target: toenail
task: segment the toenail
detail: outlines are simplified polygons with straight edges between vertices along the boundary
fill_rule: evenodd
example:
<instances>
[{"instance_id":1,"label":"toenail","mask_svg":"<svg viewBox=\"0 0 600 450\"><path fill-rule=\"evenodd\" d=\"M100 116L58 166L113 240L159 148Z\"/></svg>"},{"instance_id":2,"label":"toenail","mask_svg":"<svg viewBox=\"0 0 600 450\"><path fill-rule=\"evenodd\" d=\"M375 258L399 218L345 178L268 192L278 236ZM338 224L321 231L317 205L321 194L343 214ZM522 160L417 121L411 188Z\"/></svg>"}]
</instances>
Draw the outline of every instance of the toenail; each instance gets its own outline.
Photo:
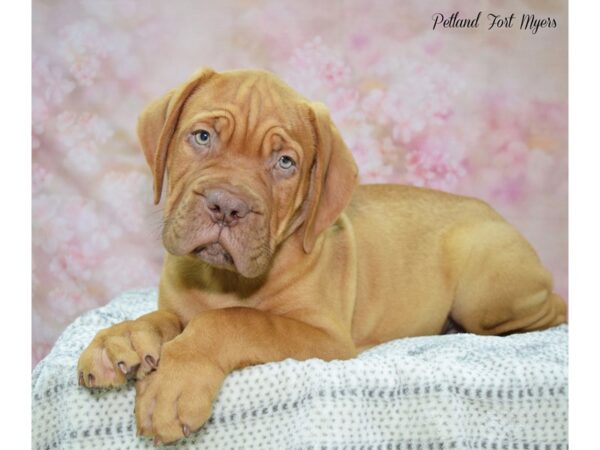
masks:
<instances>
[{"instance_id":1,"label":"toenail","mask_svg":"<svg viewBox=\"0 0 600 450\"><path fill-rule=\"evenodd\" d=\"M128 371L128 370L124 362L123 363L122 361L117 364L122 373L126 375Z\"/></svg>"},{"instance_id":2,"label":"toenail","mask_svg":"<svg viewBox=\"0 0 600 450\"><path fill-rule=\"evenodd\" d=\"M162 443L159 437L155 437L154 440L154 445L156 446L160 446Z\"/></svg>"},{"instance_id":3,"label":"toenail","mask_svg":"<svg viewBox=\"0 0 600 450\"><path fill-rule=\"evenodd\" d=\"M153 367L151 368L156 368L156 362L153 356L148 354L148 355L145 356L145 360L149 366Z\"/></svg>"},{"instance_id":4,"label":"toenail","mask_svg":"<svg viewBox=\"0 0 600 450\"><path fill-rule=\"evenodd\" d=\"M185 423L182 428L184 436L187 437L189 436L190 432L189 428Z\"/></svg>"},{"instance_id":5,"label":"toenail","mask_svg":"<svg viewBox=\"0 0 600 450\"><path fill-rule=\"evenodd\" d=\"M79 373L79 377L78 382L80 386L83 386L84 384L84 379L83 372L80 371Z\"/></svg>"},{"instance_id":6,"label":"toenail","mask_svg":"<svg viewBox=\"0 0 600 450\"><path fill-rule=\"evenodd\" d=\"M95 378L93 374L88 374L88 384L91 388L94 384Z\"/></svg>"}]
</instances>

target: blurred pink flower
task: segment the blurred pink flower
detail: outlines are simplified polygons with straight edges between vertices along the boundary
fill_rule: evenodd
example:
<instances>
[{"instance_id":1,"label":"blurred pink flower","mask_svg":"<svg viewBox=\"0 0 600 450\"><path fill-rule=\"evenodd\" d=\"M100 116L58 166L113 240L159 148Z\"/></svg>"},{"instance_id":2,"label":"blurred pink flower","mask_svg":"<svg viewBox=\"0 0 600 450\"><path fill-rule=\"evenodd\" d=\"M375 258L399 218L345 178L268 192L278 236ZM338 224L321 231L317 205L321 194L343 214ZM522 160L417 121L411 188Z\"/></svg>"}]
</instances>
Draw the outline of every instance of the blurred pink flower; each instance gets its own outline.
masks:
<instances>
[{"instance_id":1,"label":"blurred pink flower","mask_svg":"<svg viewBox=\"0 0 600 450\"><path fill-rule=\"evenodd\" d=\"M321 37L317 36L310 41L306 42L301 48L295 49L289 62L292 69L296 70L297 73L302 72L302 76L310 75L311 79L318 80L332 86L349 81L351 74L351 69L346 65L342 59L338 57L328 48L324 45Z\"/></svg>"},{"instance_id":2,"label":"blurred pink flower","mask_svg":"<svg viewBox=\"0 0 600 450\"><path fill-rule=\"evenodd\" d=\"M283 75L290 85L294 87L309 98L326 98L331 92L340 91L334 96L338 98L356 99L355 88L352 84L352 71L349 65L324 44L319 36L307 42L301 47L294 50L286 70ZM342 106L347 103L342 100ZM331 107L338 105L327 105Z\"/></svg>"},{"instance_id":3,"label":"blurred pink flower","mask_svg":"<svg viewBox=\"0 0 600 450\"><path fill-rule=\"evenodd\" d=\"M558 164L556 150L561 143L560 137L566 122L565 110L556 104L518 98L505 92L484 92L483 98L486 103L484 117L488 129L482 145L490 154L480 170L484 174L485 185L489 188L490 197L500 204L517 205L525 202L534 195L550 196L555 189L553 173L561 166L566 168L565 161Z\"/></svg>"},{"instance_id":4,"label":"blurred pink flower","mask_svg":"<svg viewBox=\"0 0 600 450\"><path fill-rule=\"evenodd\" d=\"M45 132L51 113L51 107L61 104L70 92L75 88L75 84L64 76L64 74L58 66L51 67L48 57L41 57L34 52L32 62L32 89L33 93L32 104L32 148L37 149L41 147L41 135Z\"/></svg>"},{"instance_id":5,"label":"blurred pink flower","mask_svg":"<svg viewBox=\"0 0 600 450\"><path fill-rule=\"evenodd\" d=\"M33 205L33 248L41 248L48 254L50 262L48 269L55 278L64 276L76 278L89 278L89 272L97 262L103 252L109 249L110 243L121 235L122 231L119 225L115 223L107 217L100 215L98 206L91 201L79 196L39 195L34 198Z\"/></svg>"},{"instance_id":6,"label":"blurred pink flower","mask_svg":"<svg viewBox=\"0 0 600 450\"><path fill-rule=\"evenodd\" d=\"M119 0L119 2L99 2L96 0L79 0L79 1L85 12L107 22L111 22L115 20L115 17L131 19L137 14L143 13L146 8L142 7L134 0Z\"/></svg>"},{"instance_id":7,"label":"blurred pink flower","mask_svg":"<svg viewBox=\"0 0 600 450\"><path fill-rule=\"evenodd\" d=\"M62 143L67 147L75 147L101 144L105 143L113 135L113 130L106 120L93 113L86 112L84 113L77 113L70 111L65 111L58 115L55 123L57 132L59 133L62 139Z\"/></svg>"},{"instance_id":8,"label":"blurred pink flower","mask_svg":"<svg viewBox=\"0 0 600 450\"><path fill-rule=\"evenodd\" d=\"M259 47L259 51L264 53L264 57L270 62L277 62L289 58L290 52L298 43L306 41L306 31L303 26L300 15L305 16L309 12L302 3L294 2L269 1L258 3L250 3L239 10L236 25L236 39L240 35L245 42L249 42ZM235 59L244 63L248 56L251 65L254 55L247 55L247 51L235 55ZM273 24L286 24L285 32L281 32L281 28L273 27Z\"/></svg>"},{"instance_id":9,"label":"blurred pink flower","mask_svg":"<svg viewBox=\"0 0 600 450\"><path fill-rule=\"evenodd\" d=\"M407 182L412 185L429 187L449 191L453 191L458 183L466 174L465 149L460 141L451 135L432 135L415 140L408 149L406 156Z\"/></svg>"},{"instance_id":10,"label":"blurred pink flower","mask_svg":"<svg viewBox=\"0 0 600 450\"><path fill-rule=\"evenodd\" d=\"M45 130L47 121L49 116L48 108L46 102L40 97L34 97L32 100L32 132L35 139L36 137L36 142L34 143L33 148L37 148L40 146L39 143L38 136L42 134Z\"/></svg>"},{"instance_id":11,"label":"blurred pink flower","mask_svg":"<svg viewBox=\"0 0 600 450\"><path fill-rule=\"evenodd\" d=\"M97 172L100 168L98 161L103 145L106 144L113 134L113 130L106 120L92 113L84 113L78 114L71 111L64 111L56 117L55 126L58 133L58 138L66 155L63 164L71 170L89 174Z\"/></svg>"},{"instance_id":12,"label":"blurred pink flower","mask_svg":"<svg viewBox=\"0 0 600 450\"><path fill-rule=\"evenodd\" d=\"M383 61L377 69L382 76L389 77L393 73L396 80L386 91L376 89L366 95L361 105L365 111L375 116L377 121L383 126L392 126L392 136L395 142L405 145L424 133L432 127L444 125L452 115L454 110L454 104L464 88L461 74L453 70L449 66L432 59L424 58L421 54L420 58L412 58L402 62L388 63L387 67Z\"/></svg>"},{"instance_id":13,"label":"blurred pink flower","mask_svg":"<svg viewBox=\"0 0 600 450\"><path fill-rule=\"evenodd\" d=\"M342 126L340 131L348 147L352 152L356 160L359 171L360 179L362 183L372 183L388 181L394 172L394 167L385 160L383 151L380 143L374 136L374 128L366 122L356 121L347 126Z\"/></svg>"},{"instance_id":14,"label":"blurred pink flower","mask_svg":"<svg viewBox=\"0 0 600 450\"><path fill-rule=\"evenodd\" d=\"M47 293L47 302L45 312L55 320L63 320L66 318L72 321L86 311L98 306L98 302L86 289L86 284L73 280L61 280L61 283Z\"/></svg>"},{"instance_id":15,"label":"blurred pink flower","mask_svg":"<svg viewBox=\"0 0 600 450\"><path fill-rule=\"evenodd\" d=\"M32 194L35 196L43 192L47 187L49 183L52 179L52 175L41 165L33 161L32 168Z\"/></svg>"},{"instance_id":16,"label":"blurred pink flower","mask_svg":"<svg viewBox=\"0 0 600 450\"><path fill-rule=\"evenodd\" d=\"M42 99L49 103L58 105L62 103L68 94L72 92L75 88L75 84L71 80L67 78L61 67L57 66L51 66L50 62L47 57L40 57L34 53L32 64L33 73L32 80L32 90L37 93L38 100Z\"/></svg>"},{"instance_id":17,"label":"blurred pink flower","mask_svg":"<svg viewBox=\"0 0 600 450\"><path fill-rule=\"evenodd\" d=\"M151 189L151 182L150 177L136 171L126 172L111 171L102 176L98 189L98 197L105 205L111 209L114 216L119 218L119 222L127 232L134 233L140 233L145 227L147 219L146 208L149 204ZM146 195L146 201L144 201Z\"/></svg>"},{"instance_id":18,"label":"blurred pink flower","mask_svg":"<svg viewBox=\"0 0 600 450\"><path fill-rule=\"evenodd\" d=\"M108 296L114 296L128 289L152 287L158 284L160 269L159 265L153 264L145 258L138 255L119 255L104 259L97 268L95 280L106 287Z\"/></svg>"},{"instance_id":19,"label":"blurred pink flower","mask_svg":"<svg viewBox=\"0 0 600 450\"><path fill-rule=\"evenodd\" d=\"M90 86L98 76L101 68L102 60L107 57L107 52L105 34L100 31L98 24L94 21L90 19L72 23L60 29L59 53L66 63L71 74L80 85L85 86Z\"/></svg>"}]
</instances>

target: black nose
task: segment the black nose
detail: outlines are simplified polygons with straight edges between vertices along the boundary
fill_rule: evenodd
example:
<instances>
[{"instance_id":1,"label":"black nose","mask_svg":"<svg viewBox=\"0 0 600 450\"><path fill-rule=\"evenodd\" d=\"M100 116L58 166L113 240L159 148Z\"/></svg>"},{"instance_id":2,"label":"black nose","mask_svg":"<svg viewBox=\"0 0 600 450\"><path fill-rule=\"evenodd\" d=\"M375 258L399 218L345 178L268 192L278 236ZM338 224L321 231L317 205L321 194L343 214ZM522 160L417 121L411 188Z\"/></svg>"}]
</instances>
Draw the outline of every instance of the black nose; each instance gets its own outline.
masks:
<instances>
[{"instance_id":1,"label":"black nose","mask_svg":"<svg viewBox=\"0 0 600 450\"><path fill-rule=\"evenodd\" d=\"M234 225L239 220L245 217L248 213L250 209L245 201L239 197L223 189L210 189L203 192L205 205L213 221L217 223L222 223L228 225Z\"/></svg>"}]
</instances>

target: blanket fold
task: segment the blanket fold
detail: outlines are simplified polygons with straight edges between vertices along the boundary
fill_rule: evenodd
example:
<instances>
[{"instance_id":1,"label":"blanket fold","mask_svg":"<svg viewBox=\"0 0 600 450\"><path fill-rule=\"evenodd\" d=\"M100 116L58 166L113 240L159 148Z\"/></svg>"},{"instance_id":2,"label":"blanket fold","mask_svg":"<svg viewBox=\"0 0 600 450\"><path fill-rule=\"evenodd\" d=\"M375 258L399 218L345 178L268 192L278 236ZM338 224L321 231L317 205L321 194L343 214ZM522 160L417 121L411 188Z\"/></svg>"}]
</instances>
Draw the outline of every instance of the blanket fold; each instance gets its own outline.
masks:
<instances>
[{"instance_id":1,"label":"blanket fold","mask_svg":"<svg viewBox=\"0 0 600 450\"><path fill-rule=\"evenodd\" d=\"M228 376L215 403L212 417L200 431L167 449L371 449L427 450L431 449L558 450L567 449L567 345L568 327L563 325L544 331L500 337L460 334L400 339L373 348L348 361L290 360L245 368ZM156 308L156 289L127 291L104 307L88 312L69 326L58 340L50 354L34 368L32 386L33 449L134 449L155 448L150 439L136 437L133 410L135 391L132 384L111 390L90 391L77 385L76 366L79 355L98 330L124 320L135 318Z\"/></svg>"}]
</instances>

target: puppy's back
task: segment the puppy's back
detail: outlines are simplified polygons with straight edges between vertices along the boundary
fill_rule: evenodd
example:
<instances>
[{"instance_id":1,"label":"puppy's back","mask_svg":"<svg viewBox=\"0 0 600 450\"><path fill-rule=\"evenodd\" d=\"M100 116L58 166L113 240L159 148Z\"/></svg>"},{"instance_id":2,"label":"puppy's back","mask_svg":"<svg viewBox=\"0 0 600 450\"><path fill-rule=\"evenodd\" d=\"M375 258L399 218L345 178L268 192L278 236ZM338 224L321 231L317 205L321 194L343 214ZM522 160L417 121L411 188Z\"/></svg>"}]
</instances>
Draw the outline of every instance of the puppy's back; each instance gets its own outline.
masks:
<instances>
[{"instance_id":1,"label":"puppy's back","mask_svg":"<svg viewBox=\"0 0 600 450\"><path fill-rule=\"evenodd\" d=\"M462 196L431 189L394 184L365 184L357 187L350 203L345 212L355 226L377 227L379 221L386 227L393 224L395 229L418 227L417 232L422 232L436 228L444 228L453 222L458 221L478 219L485 220L504 220L496 211L483 201L472 197Z\"/></svg>"}]
</instances>

